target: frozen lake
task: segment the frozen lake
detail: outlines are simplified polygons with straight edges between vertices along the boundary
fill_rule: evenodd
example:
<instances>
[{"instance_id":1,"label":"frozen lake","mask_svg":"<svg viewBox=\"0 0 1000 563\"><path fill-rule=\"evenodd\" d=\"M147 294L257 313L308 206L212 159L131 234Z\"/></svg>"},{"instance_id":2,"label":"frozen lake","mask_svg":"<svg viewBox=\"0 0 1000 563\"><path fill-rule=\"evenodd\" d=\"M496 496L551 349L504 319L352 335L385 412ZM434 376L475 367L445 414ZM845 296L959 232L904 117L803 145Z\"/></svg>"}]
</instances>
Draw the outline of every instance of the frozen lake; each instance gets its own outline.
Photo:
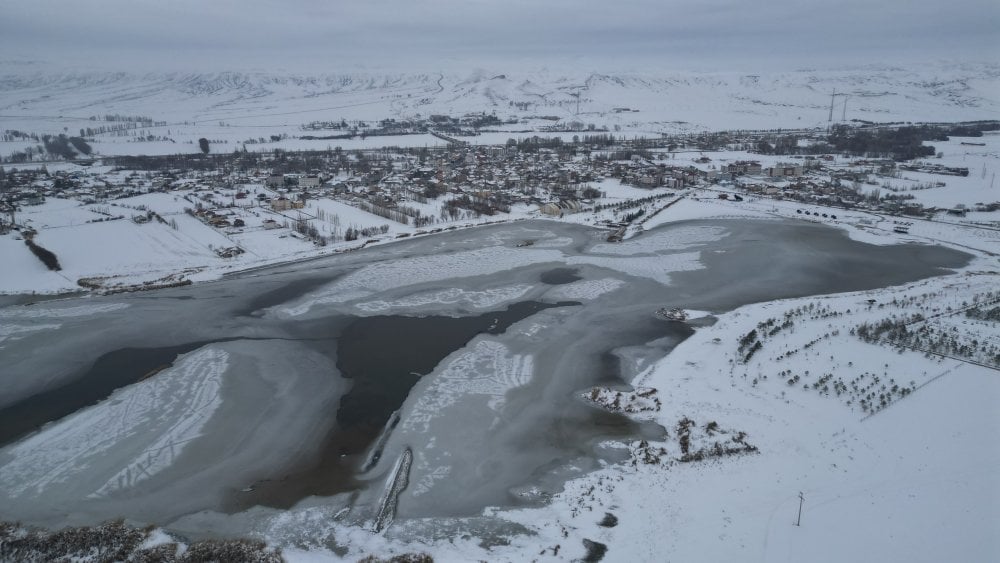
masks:
<instances>
[{"instance_id":1,"label":"frozen lake","mask_svg":"<svg viewBox=\"0 0 1000 563\"><path fill-rule=\"evenodd\" d=\"M936 275L967 263L967 254L923 245L872 246L850 240L843 232L809 222L687 221L662 227L620 244L606 244L600 231L552 222L522 222L438 235L186 287L148 293L52 301L0 308L0 518L50 526L90 523L118 517L158 524L191 536L242 535L264 531L290 539L317 536L332 522L369 527L384 496L386 482L404 451L412 451L406 486L399 494L391 534L427 535L472 522L486 535L512 532L481 514L486 507L540 504L568 478L622 457L616 442L658 436L664 429L599 410L579 398L591 385L620 385L672 349L695 329L652 315L661 306L721 312L749 303L790 297L877 288Z\"/></svg>"}]
</instances>

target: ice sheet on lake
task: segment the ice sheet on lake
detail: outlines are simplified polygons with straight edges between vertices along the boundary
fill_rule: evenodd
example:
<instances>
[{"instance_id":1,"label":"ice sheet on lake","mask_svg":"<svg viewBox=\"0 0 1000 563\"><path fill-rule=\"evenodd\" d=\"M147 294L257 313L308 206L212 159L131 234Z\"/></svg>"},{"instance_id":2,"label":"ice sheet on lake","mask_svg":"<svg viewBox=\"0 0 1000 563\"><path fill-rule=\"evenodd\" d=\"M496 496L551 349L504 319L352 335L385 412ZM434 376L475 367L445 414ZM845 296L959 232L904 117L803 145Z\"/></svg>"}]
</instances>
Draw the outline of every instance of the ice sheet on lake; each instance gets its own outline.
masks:
<instances>
[{"instance_id":1,"label":"ice sheet on lake","mask_svg":"<svg viewBox=\"0 0 1000 563\"><path fill-rule=\"evenodd\" d=\"M640 236L617 243L603 243L592 246L588 252L594 254L606 254L631 256L642 254L652 254L664 251L684 250L700 245L720 240L727 234L726 228L715 226L688 226L686 227L677 227L664 231L645 233Z\"/></svg>"},{"instance_id":2,"label":"ice sheet on lake","mask_svg":"<svg viewBox=\"0 0 1000 563\"><path fill-rule=\"evenodd\" d=\"M171 465L189 442L199 436L203 427L221 403L220 395L221 379L228 365L228 353L219 349L205 348L183 356L173 366L148 379L125 388L98 404L76 413L46 428L0 453L0 487L12 497L43 493L49 487L60 484L73 484L81 474L90 473L86 480L106 479L105 483L93 490L93 495L102 496L149 478ZM119 472L100 478L108 457L118 457L119 453L131 458ZM116 469L123 466L118 463L111 466ZM108 455L113 448L115 456Z\"/></svg>"},{"instance_id":3,"label":"ice sheet on lake","mask_svg":"<svg viewBox=\"0 0 1000 563\"><path fill-rule=\"evenodd\" d=\"M594 280L583 280L555 287L544 295L548 298L558 300L590 300L595 299L605 294L615 291L625 285L624 281L613 278L605 278Z\"/></svg>"},{"instance_id":4,"label":"ice sheet on lake","mask_svg":"<svg viewBox=\"0 0 1000 563\"><path fill-rule=\"evenodd\" d=\"M570 237L552 237L536 241L532 244L533 248L539 248L543 249L554 248L563 248L571 245L574 243L574 239Z\"/></svg>"},{"instance_id":5,"label":"ice sheet on lake","mask_svg":"<svg viewBox=\"0 0 1000 563\"><path fill-rule=\"evenodd\" d=\"M534 365L533 356L513 354L507 346L497 341L483 339L449 358L439 372L432 375L429 385L421 391L418 399L403 419L399 432L411 435L434 435L431 428L435 421L447 416L450 409L468 398L485 399L486 405L494 412L494 419L498 418L507 392L530 382ZM448 477L452 470L447 460L452 455L449 451L435 449L433 437L425 447L415 451L412 494L417 497L430 491L435 483Z\"/></svg>"},{"instance_id":6,"label":"ice sheet on lake","mask_svg":"<svg viewBox=\"0 0 1000 563\"><path fill-rule=\"evenodd\" d=\"M400 299L388 301L384 300L374 300L355 304L355 308L370 314L384 313L391 310L396 311L424 307L430 305L455 305L474 310L490 309L502 304L519 299L532 289L532 285L522 284L507 286L476 291L468 291L457 288L450 288L438 291L426 292L408 296Z\"/></svg>"},{"instance_id":7,"label":"ice sheet on lake","mask_svg":"<svg viewBox=\"0 0 1000 563\"><path fill-rule=\"evenodd\" d=\"M30 326L18 325L0 325L0 343L8 339L15 340L23 337L24 334L45 330L54 330L60 328L61 324L43 324Z\"/></svg>"},{"instance_id":8,"label":"ice sheet on lake","mask_svg":"<svg viewBox=\"0 0 1000 563\"><path fill-rule=\"evenodd\" d=\"M656 256L628 257L593 256L574 256L567 258L566 263L571 265L588 264L608 268L634 276L650 278L665 285L671 284L670 273L674 272L696 270L704 268L700 260L700 252L687 252Z\"/></svg>"},{"instance_id":9,"label":"ice sheet on lake","mask_svg":"<svg viewBox=\"0 0 1000 563\"><path fill-rule=\"evenodd\" d=\"M66 318L88 316L111 312L130 307L125 303L108 303L106 304L90 304L67 307L44 307L36 306L26 307L22 306L0 309L0 319L56 318Z\"/></svg>"},{"instance_id":10,"label":"ice sheet on lake","mask_svg":"<svg viewBox=\"0 0 1000 563\"><path fill-rule=\"evenodd\" d=\"M348 275L312 293L293 304L276 308L276 312L282 316L299 316L305 314L318 305L343 303L382 291L416 284L498 273L515 268L537 263L561 261L565 256L557 250L541 250L492 246L483 248L444 254L407 258L370 265Z\"/></svg>"},{"instance_id":11,"label":"ice sheet on lake","mask_svg":"<svg viewBox=\"0 0 1000 563\"><path fill-rule=\"evenodd\" d=\"M65 307L40 306L14 306L0 309L0 342L22 338L29 333L47 330L57 330L63 325L54 323L30 324L40 319L63 319L92 316L124 309L130 306L124 303L107 303L105 304L89 304Z\"/></svg>"}]
</instances>

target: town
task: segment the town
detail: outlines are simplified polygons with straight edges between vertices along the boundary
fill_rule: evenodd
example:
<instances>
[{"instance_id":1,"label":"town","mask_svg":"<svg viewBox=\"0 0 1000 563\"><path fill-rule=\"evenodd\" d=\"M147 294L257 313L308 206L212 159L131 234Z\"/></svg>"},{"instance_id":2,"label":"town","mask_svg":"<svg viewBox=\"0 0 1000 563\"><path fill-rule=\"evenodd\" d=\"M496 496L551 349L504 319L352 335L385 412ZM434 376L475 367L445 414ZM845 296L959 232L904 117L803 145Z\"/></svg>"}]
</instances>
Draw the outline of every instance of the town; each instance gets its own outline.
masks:
<instances>
[{"instance_id":1,"label":"town","mask_svg":"<svg viewBox=\"0 0 1000 563\"><path fill-rule=\"evenodd\" d=\"M1000 200L991 189L955 189L958 183L992 184L985 171L956 166L926 141L950 143L965 149L983 144L949 140L948 134L977 138L1000 127L996 121L943 125L837 125L828 130L722 132L628 139L605 132L584 132L569 139L536 135L511 139L501 145L475 145L459 138L473 135L485 116L439 117L433 123L449 126L432 132L448 140L447 146L343 150L338 147L318 151L248 150L247 145L230 153L210 153L207 140L201 153L154 156L74 155L72 149L88 145L82 138L45 138L37 153L48 157L0 167L0 234L9 234L60 258L65 245L47 235L65 227L123 221L139 227L153 222L173 231L221 260L243 257L242 266L298 258L325 250L344 251L370 244L480 224L531 217L550 217L606 228L608 241L622 240L642 230L642 222L684 197L714 197L739 206L745 199L798 202L821 210L796 209L796 213L836 221L838 211L855 210L911 218L955 218L998 211ZM152 269L140 288L185 282L202 264L176 264ZM134 283L100 281L104 269L71 271L78 286L95 289ZM137 233L115 230L104 234L125 245ZM906 234L908 222L896 220L894 231ZM95 228L92 246L105 246ZM940 197L916 197L923 194L948 194L947 203ZM43 214L55 202L62 211ZM168 246L172 243L153 237L155 245ZM996 229L1000 218L987 221ZM342 126L311 124L311 128Z\"/></svg>"}]
</instances>

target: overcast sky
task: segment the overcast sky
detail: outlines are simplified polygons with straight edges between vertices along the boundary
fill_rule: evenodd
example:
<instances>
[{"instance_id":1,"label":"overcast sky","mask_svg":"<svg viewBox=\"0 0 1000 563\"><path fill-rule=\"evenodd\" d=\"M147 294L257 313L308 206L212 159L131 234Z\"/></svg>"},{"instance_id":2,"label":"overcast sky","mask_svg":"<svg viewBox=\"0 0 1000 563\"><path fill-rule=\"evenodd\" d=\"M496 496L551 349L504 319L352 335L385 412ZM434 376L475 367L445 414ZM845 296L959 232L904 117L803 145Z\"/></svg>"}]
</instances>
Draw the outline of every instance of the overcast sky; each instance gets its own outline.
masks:
<instances>
[{"instance_id":1,"label":"overcast sky","mask_svg":"<svg viewBox=\"0 0 1000 563\"><path fill-rule=\"evenodd\" d=\"M985 0L629 0L103 0L0 0L0 59L38 60L120 68L313 70L330 71L375 68L434 70L453 67L501 68L517 64L571 64L596 70L658 68L758 71L772 69L906 62L923 59L1000 62L1000 0Z\"/></svg>"}]
</instances>

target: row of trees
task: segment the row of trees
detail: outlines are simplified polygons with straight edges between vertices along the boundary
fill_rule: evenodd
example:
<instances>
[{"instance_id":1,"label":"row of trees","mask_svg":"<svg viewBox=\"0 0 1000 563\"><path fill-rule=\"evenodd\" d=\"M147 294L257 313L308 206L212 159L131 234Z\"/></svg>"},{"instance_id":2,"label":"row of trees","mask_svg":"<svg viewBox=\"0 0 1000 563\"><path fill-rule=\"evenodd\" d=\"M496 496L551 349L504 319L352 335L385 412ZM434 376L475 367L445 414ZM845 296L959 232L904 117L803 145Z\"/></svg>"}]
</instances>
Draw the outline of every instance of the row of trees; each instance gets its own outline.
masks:
<instances>
[{"instance_id":1,"label":"row of trees","mask_svg":"<svg viewBox=\"0 0 1000 563\"><path fill-rule=\"evenodd\" d=\"M405 213L397 209L392 209L367 201L361 200L357 203L359 208L372 214L380 216L405 225L409 225L409 216Z\"/></svg>"},{"instance_id":2,"label":"row of trees","mask_svg":"<svg viewBox=\"0 0 1000 563\"><path fill-rule=\"evenodd\" d=\"M874 323L862 323L852 330L857 337L867 342L876 343L885 342L900 350L915 349L929 353L953 356L1000 367L1000 347L986 339L974 334L960 333L956 327L949 328L925 322L923 316L919 313L908 316L886 318ZM1000 316L1000 312L992 309L972 313L966 312L967 317L973 318L977 315L990 316Z\"/></svg>"},{"instance_id":3,"label":"row of trees","mask_svg":"<svg viewBox=\"0 0 1000 563\"><path fill-rule=\"evenodd\" d=\"M40 137L41 144L34 147L27 147L23 150L11 153L4 161L12 163L32 162L36 156L68 160L77 158L82 155L89 156L92 152L92 148L86 140L80 137L69 137L63 133L55 136L47 135Z\"/></svg>"},{"instance_id":4,"label":"row of trees","mask_svg":"<svg viewBox=\"0 0 1000 563\"><path fill-rule=\"evenodd\" d=\"M464 194L459 197L446 201L444 207L453 217L457 215L453 210L462 209L467 209L474 213L476 217L484 215L493 216L498 212L509 213L511 209L509 205L491 197L470 196L469 194Z\"/></svg>"},{"instance_id":5,"label":"row of trees","mask_svg":"<svg viewBox=\"0 0 1000 563\"><path fill-rule=\"evenodd\" d=\"M375 236L378 234L383 234L387 233L390 225L384 224L378 227L370 227L362 228L350 227L345 231L344 240L347 241L352 241L356 240L360 237L370 238Z\"/></svg>"}]
</instances>

